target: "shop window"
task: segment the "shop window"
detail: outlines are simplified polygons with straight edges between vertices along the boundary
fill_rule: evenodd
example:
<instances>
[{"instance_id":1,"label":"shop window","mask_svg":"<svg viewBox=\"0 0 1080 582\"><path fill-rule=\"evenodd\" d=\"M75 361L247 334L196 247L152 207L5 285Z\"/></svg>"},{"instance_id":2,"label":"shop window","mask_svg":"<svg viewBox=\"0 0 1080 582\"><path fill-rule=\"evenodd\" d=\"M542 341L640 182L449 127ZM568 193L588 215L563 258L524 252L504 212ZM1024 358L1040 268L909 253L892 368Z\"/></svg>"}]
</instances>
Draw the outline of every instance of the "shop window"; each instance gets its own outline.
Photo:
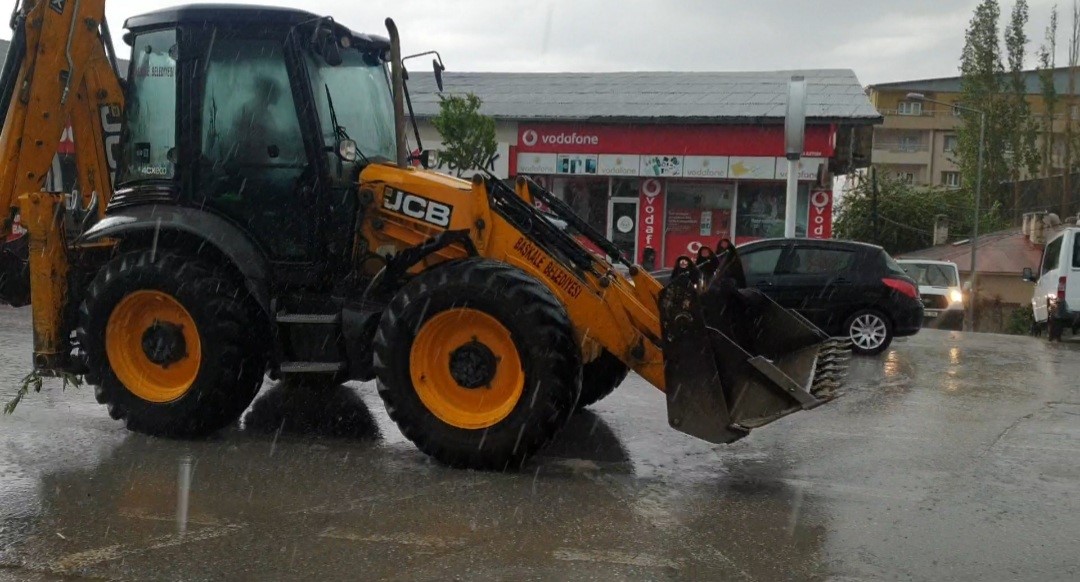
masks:
<instances>
[{"instance_id":1,"label":"shop window","mask_svg":"<svg viewBox=\"0 0 1080 582\"><path fill-rule=\"evenodd\" d=\"M774 183L749 183L739 185L736 219L736 235L742 239L784 237L786 186L781 182Z\"/></svg>"},{"instance_id":2,"label":"shop window","mask_svg":"<svg viewBox=\"0 0 1080 582\"><path fill-rule=\"evenodd\" d=\"M607 215L609 184L608 179L566 178L568 179L557 179L554 184L554 193L571 207L577 215L583 219L595 230L602 233L607 231Z\"/></svg>"},{"instance_id":3,"label":"shop window","mask_svg":"<svg viewBox=\"0 0 1080 582\"><path fill-rule=\"evenodd\" d=\"M732 214L736 193L735 184L720 182L696 182L669 180L667 184L667 198L665 244L667 263L672 264L679 255L694 255L702 245L715 248L722 238L732 239L731 228Z\"/></svg>"}]
</instances>

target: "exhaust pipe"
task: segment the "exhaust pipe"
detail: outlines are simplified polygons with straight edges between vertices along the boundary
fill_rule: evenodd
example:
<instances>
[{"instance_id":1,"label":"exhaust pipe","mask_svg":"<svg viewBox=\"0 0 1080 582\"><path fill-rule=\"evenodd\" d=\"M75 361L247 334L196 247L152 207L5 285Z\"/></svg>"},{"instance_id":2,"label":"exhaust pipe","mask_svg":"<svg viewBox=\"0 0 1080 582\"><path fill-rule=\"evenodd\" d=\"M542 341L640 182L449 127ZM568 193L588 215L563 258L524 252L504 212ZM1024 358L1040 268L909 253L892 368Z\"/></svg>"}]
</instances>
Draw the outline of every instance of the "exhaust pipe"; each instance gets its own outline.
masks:
<instances>
[{"instance_id":1,"label":"exhaust pipe","mask_svg":"<svg viewBox=\"0 0 1080 582\"><path fill-rule=\"evenodd\" d=\"M404 111L404 82L402 58L399 34L395 22L390 18L386 18L385 23L390 38L391 50L391 76L395 125L396 155L396 162L398 166L404 168L407 164L406 133L406 123Z\"/></svg>"}]
</instances>

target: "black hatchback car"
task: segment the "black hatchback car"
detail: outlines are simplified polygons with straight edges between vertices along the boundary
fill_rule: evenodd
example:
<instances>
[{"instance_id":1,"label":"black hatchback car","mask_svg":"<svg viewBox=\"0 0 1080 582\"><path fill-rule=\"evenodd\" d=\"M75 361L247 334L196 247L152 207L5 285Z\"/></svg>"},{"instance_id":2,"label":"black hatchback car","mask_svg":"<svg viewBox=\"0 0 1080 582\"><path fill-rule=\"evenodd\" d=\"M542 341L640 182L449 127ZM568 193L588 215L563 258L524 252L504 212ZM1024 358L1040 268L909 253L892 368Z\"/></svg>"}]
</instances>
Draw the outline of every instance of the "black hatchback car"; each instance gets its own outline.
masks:
<instances>
[{"instance_id":1,"label":"black hatchback car","mask_svg":"<svg viewBox=\"0 0 1080 582\"><path fill-rule=\"evenodd\" d=\"M738 248L747 278L747 286L759 289L783 306L797 311L830 335L851 338L855 353L876 354L888 348L894 337L915 335L919 330L924 316L916 282L879 246L848 241L799 239L770 239L749 243Z\"/></svg>"},{"instance_id":2,"label":"black hatchback car","mask_svg":"<svg viewBox=\"0 0 1080 582\"><path fill-rule=\"evenodd\" d=\"M854 352L869 355L877 354L888 348L894 337L914 335L919 331L923 317L923 308L916 283L882 248L870 244L835 240L791 239L766 239L744 244L737 249L742 261L748 287L760 290L784 307L797 311L831 336L851 338ZM670 274L664 272L657 274L662 281Z\"/></svg>"}]
</instances>

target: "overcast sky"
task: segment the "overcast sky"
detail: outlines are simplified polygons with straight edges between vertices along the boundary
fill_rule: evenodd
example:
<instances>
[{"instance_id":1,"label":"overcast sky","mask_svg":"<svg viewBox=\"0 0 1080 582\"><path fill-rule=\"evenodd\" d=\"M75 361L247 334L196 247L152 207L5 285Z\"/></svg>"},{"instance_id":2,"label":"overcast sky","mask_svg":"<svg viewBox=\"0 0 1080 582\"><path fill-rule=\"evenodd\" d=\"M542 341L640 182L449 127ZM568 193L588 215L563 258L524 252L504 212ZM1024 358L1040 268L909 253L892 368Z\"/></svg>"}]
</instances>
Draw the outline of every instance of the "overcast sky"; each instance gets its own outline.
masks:
<instances>
[{"instance_id":1,"label":"overcast sky","mask_svg":"<svg viewBox=\"0 0 1080 582\"><path fill-rule=\"evenodd\" d=\"M292 6L331 16L354 29L386 35L382 20L389 15L397 21L406 53L439 49L449 70L480 71L770 70L800 68L849 68L855 70L862 84L956 75L964 31L978 0L355 0L263 0L250 3ZM181 3L185 0L108 0L107 16L116 31L127 16ZM1042 41L1053 0L1031 0L1029 67L1035 67L1034 52ZM1064 62L1066 40L1059 39L1059 65ZM1007 17L1013 3L1002 1L1002 13ZM1060 37L1069 24L1063 14Z\"/></svg>"}]
</instances>

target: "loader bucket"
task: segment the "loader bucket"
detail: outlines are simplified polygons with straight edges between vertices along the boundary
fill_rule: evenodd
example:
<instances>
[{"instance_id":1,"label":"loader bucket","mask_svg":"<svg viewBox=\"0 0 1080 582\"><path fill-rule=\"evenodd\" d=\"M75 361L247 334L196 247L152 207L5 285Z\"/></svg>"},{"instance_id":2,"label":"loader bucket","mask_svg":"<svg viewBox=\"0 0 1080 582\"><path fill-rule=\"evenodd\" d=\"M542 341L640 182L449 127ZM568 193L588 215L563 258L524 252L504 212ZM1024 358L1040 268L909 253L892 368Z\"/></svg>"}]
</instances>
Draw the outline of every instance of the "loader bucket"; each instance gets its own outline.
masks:
<instances>
[{"instance_id":1,"label":"loader bucket","mask_svg":"<svg viewBox=\"0 0 1080 582\"><path fill-rule=\"evenodd\" d=\"M801 316L780 306L759 291L737 289L729 282L714 282L707 288L698 273L685 272L674 275L659 297L669 424L678 430L714 443L729 443L746 436L750 430L767 424L794 412L814 408L835 397L845 371L851 348L846 340L833 339Z\"/></svg>"}]
</instances>

